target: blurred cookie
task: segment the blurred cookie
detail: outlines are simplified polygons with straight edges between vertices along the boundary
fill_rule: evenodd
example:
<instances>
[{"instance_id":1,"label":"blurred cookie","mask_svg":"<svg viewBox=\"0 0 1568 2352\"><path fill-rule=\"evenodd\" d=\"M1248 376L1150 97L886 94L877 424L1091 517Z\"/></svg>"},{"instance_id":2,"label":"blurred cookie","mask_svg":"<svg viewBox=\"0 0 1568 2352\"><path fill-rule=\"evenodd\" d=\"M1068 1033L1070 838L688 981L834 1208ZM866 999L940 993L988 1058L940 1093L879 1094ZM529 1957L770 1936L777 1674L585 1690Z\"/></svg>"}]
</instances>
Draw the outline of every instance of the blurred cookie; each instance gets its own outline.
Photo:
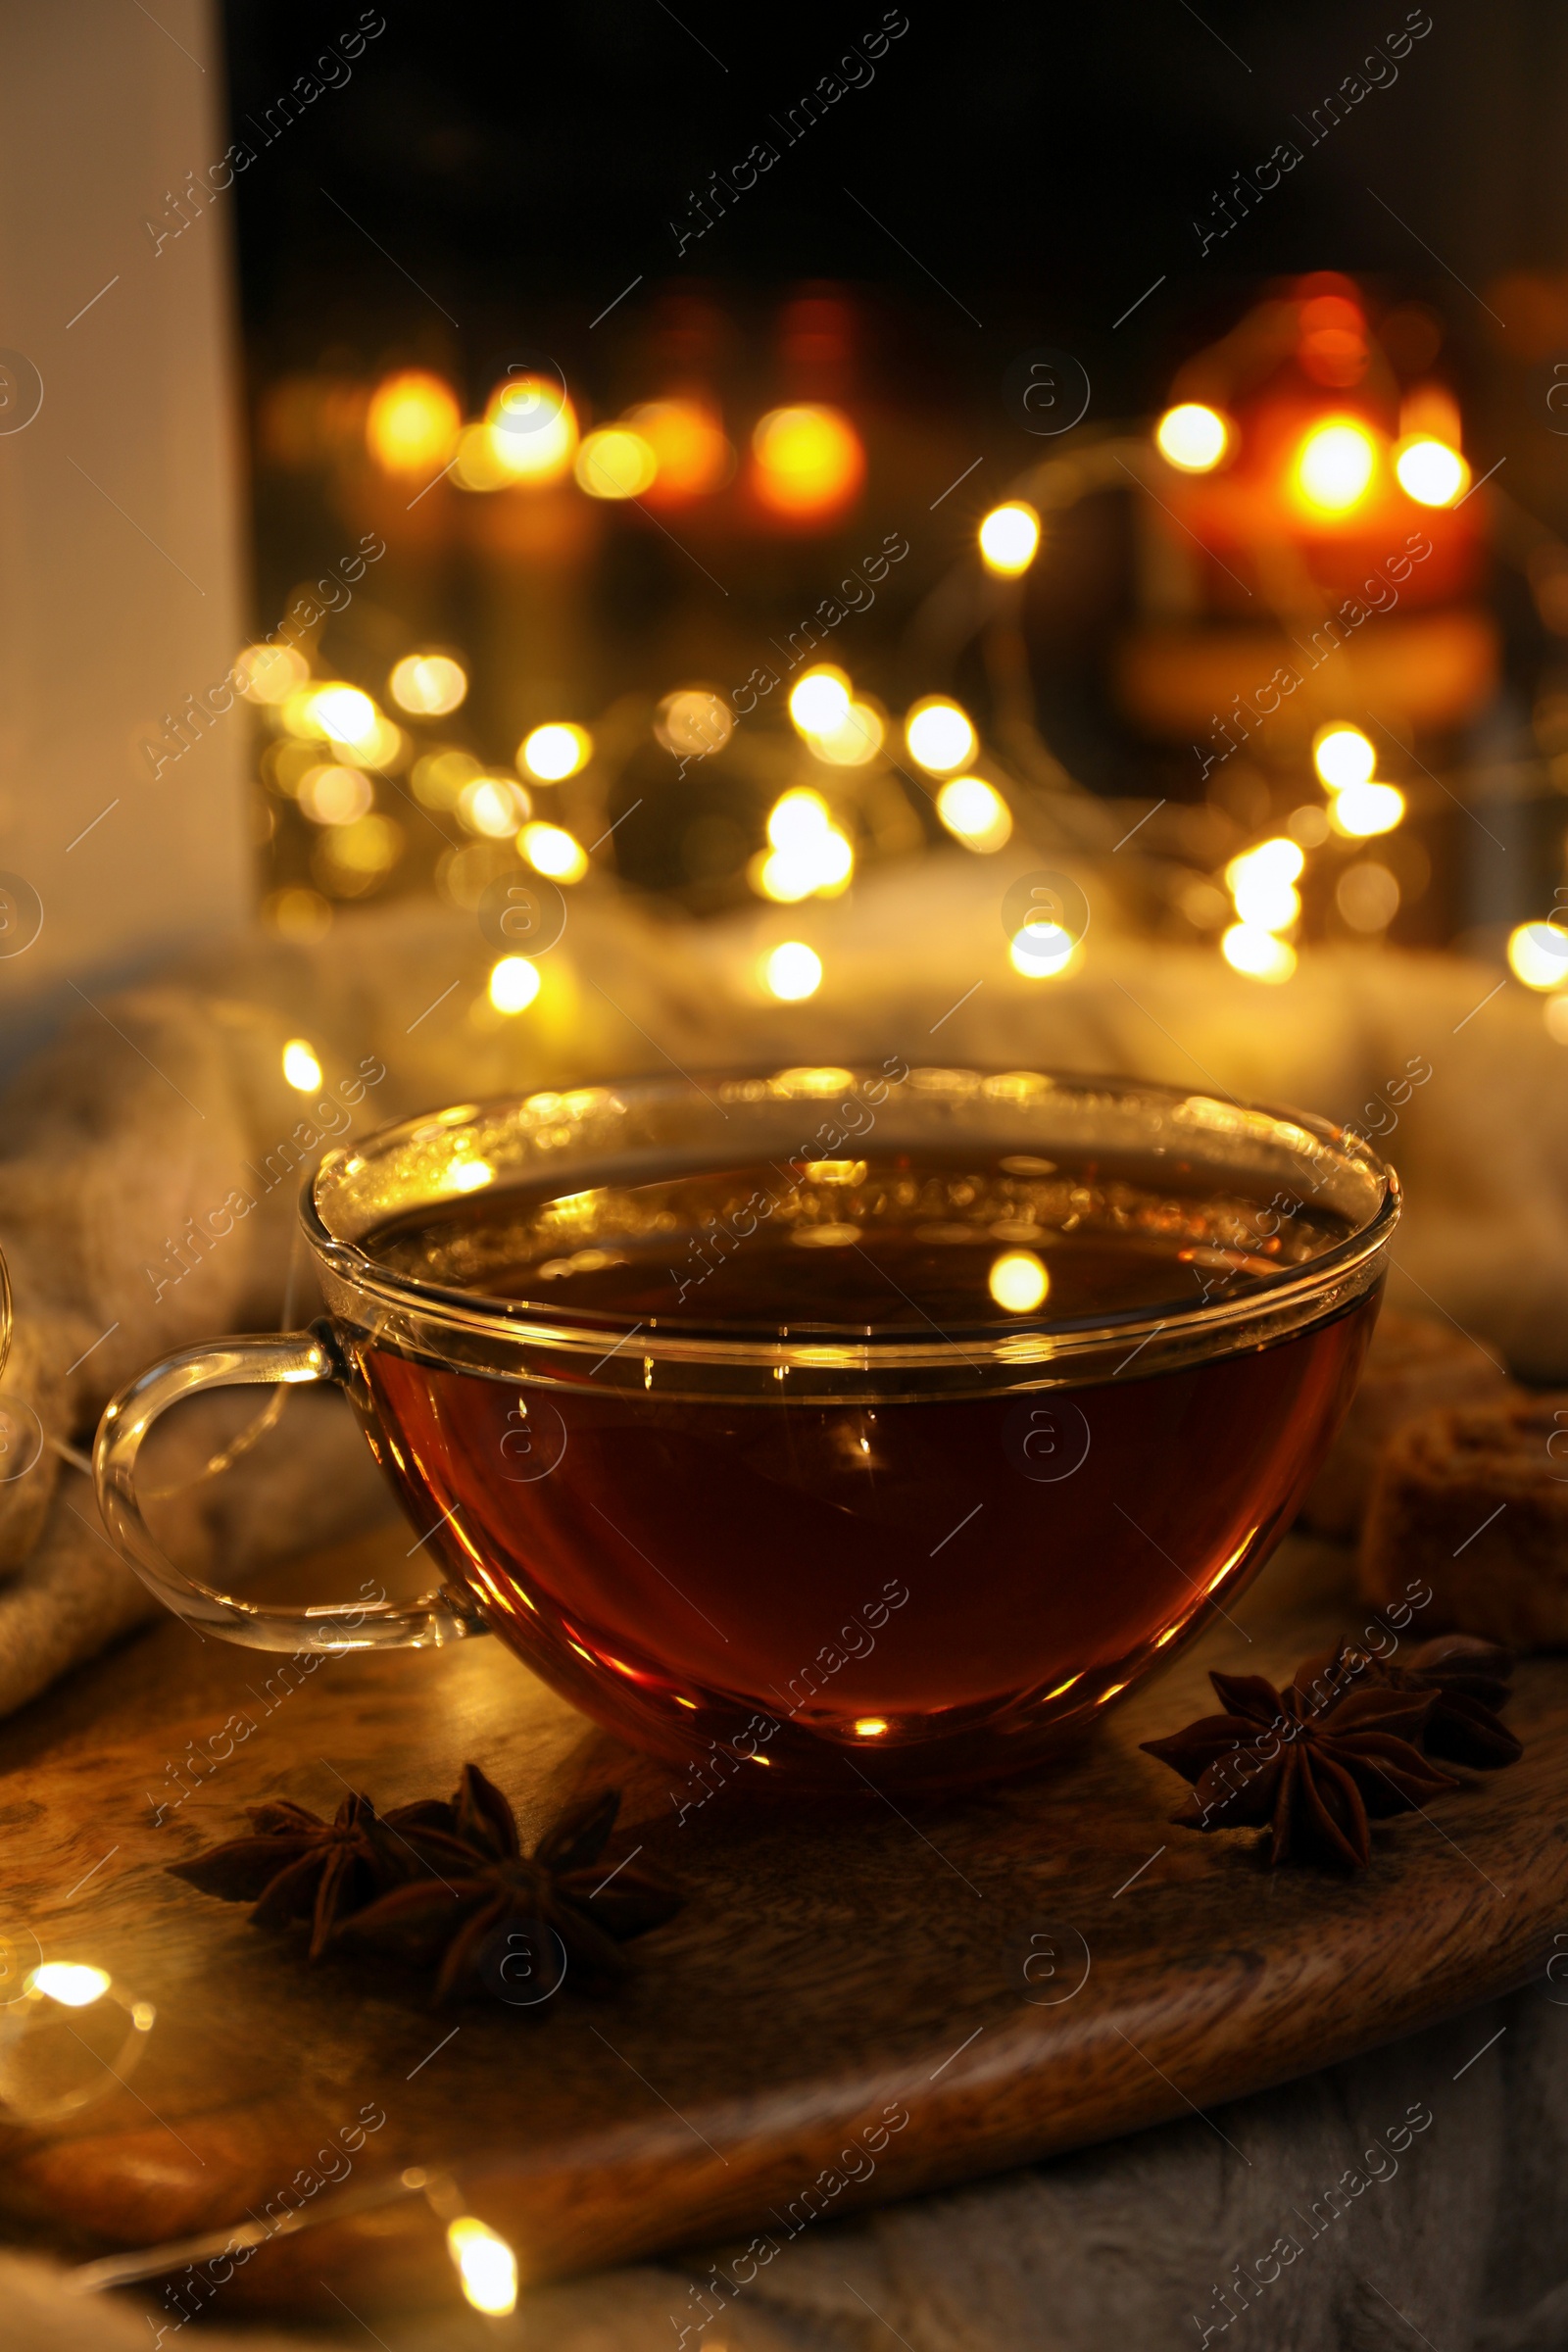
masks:
<instances>
[{"instance_id":1,"label":"blurred cookie","mask_svg":"<svg viewBox=\"0 0 1568 2352\"><path fill-rule=\"evenodd\" d=\"M1362 1523L1379 1457L1396 1429L1435 1407L1499 1401L1517 1393L1503 1371L1492 1363L1476 1344L1445 1322L1385 1307L1379 1317L1360 1383L1340 1431L1302 1505L1301 1518L1316 1533L1341 1539L1352 1536Z\"/></svg>"},{"instance_id":2,"label":"blurred cookie","mask_svg":"<svg viewBox=\"0 0 1568 2352\"><path fill-rule=\"evenodd\" d=\"M1433 1590L1428 1626L1454 1626L1519 1649L1568 1645L1568 1394L1521 1396L1494 1405L1441 1408L1403 1426L1389 1440L1376 1473L1362 1537L1359 1571L1363 1594L1376 1604L1407 1596L1411 1578L1421 1577Z\"/></svg>"}]
</instances>

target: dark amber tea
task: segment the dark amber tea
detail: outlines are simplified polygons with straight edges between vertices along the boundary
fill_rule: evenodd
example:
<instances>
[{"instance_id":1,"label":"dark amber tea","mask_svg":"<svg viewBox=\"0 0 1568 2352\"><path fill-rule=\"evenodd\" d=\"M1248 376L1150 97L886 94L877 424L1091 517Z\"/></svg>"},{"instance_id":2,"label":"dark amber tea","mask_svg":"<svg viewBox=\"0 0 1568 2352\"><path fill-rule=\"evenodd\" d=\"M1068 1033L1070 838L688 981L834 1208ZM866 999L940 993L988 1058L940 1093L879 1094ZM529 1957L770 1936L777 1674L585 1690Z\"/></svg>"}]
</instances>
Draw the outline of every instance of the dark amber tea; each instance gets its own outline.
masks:
<instances>
[{"instance_id":1,"label":"dark amber tea","mask_svg":"<svg viewBox=\"0 0 1568 2352\"><path fill-rule=\"evenodd\" d=\"M108 1408L98 1441L99 1498L122 1550L158 1594L205 1631L261 1647L437 1646L487 1629L602 1724L677 1765L671 1799L683 1811L721 1786L957 1788L1048 1756L1232 1601L1290 1521L1349 1397L1370 1334L1398 1205L1397 1182L1363 1143L1320 1120L1136 1081L907 1066L894 1056L880 1067L643 1079L439 1109L327 1153L300 1204L327 1318L307 1333L218 1342L149 1370ZM445 1582L416 1601L281 1608L201 1587L162 1554L135 1498L137 1452L156 1415L197 1388L254 1380L341 1384Z\"/></svg>"},{"instance_id":2,"label":"dark amber tea","mask_svg":"<svg viewBox=\"0 0 1568 2352\"><path fill-rule=\"evenodd\" d=\"M678 1754L708 1740L759 1761L843 1775L838 1749L917 1775L934 1741L948 1778L1001 1739L1031 1754L1042 1727L1081 1723L1245 1574L1290 1520L1356 1381L1377 1294L1294 1335L1164 1370L1145 1370L1137 1338L1150 1325L1276 1282L1347 1236L1342 1217L1193 1190L1192 1169L1005 1154L994 1164L897 1155L685 1172L552 1195L483 1191L366 1237L363 1247L380 1265L480 1299L529 1302L632 1359L665 1331L762 1331L808 1346L896 1334L963 1350L1041 1331L1136 1321L1121 1361L1088 1384L996 1393L835 1402L792 1397L787 1370L762 1401L685 1395L663 1364L639 1387L604 1388L593 1370L543 1389L372 1345L361 1353L375 1450L389 1454L419 1529L443 1522L435 1540L503 1636L544 1677L626 1738Z\"/></svg>"}]
</instances>

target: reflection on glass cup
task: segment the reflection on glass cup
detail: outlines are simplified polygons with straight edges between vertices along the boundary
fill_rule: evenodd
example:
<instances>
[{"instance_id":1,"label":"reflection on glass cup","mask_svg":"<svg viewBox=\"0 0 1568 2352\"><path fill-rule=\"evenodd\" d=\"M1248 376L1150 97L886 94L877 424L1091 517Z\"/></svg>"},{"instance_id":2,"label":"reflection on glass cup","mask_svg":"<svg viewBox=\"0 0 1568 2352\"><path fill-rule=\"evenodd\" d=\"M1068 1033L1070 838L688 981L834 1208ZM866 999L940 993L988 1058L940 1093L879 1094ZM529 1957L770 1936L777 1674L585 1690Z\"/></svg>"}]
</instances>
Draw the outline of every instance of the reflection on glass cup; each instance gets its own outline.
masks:
<instances>
[{"instance_id":1,"label":"reflection on glass cup","mask_svg":"<svg viewBox=\"0 0 1568 2352\"><path fill-rule=\"evenodd\" d=\"M487 1629L586 1712L630 1741L677 1762L726 1752L739 1783L845 1786L848 1761L880 1784L955 1788L1024 1767L1061 1745L1235 1596L1289 1524L1352 1391L1375 1316L1398 1200L1396 1181L1361 1141L1321 1122L1134 1082L908 1067L895 1059L876 1071L824 1068L594 1087L440 1110L328 1154L303 1193L300 1215L327 1310L312 1331L184 1349L134 1381L107 1409L96 1447L100 1501L123 1556L169 1605L204 1630L261 1648L433 1645ZM328 1382L342 1387L446 1583L417 1606L277 1608L219 1593L178 1573L153 1543L135 1498L136 1453L154 1418L182 1396L230 1382Z\"/></svg>"}]
</instances>

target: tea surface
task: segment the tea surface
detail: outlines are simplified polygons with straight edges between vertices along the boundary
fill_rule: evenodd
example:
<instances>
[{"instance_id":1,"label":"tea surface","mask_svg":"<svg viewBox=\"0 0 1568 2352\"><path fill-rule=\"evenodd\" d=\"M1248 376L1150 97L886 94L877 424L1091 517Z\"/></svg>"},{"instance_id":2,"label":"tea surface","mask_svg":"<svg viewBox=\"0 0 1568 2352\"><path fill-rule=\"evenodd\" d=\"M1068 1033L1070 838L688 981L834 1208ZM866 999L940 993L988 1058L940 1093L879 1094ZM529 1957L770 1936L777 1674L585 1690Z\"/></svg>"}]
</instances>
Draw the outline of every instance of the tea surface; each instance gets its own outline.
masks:
<instances>
[{"instance_id":1,"label":"tea surface","mask_svg":"<svg viewBox=\"0 0 1568 2352\"><path fill-rule=\"evenodd\" d=\"M478 1195L384 1230L366 1246L382 1263L431 1282L502 1299L534 1301L554 1315L757 1325L779 1332L830 1325L860 1330L980 1329L1030 1317L1072 1324L1222 1298L1309 1260L1346 1236L1348 1225L1323 1210L1198 1189L1183 1163L1111 1165L1011 1155L987 1168L871 1157L697 1171L552 1196L514 1190Z\"/></svg>"}]
</instances>

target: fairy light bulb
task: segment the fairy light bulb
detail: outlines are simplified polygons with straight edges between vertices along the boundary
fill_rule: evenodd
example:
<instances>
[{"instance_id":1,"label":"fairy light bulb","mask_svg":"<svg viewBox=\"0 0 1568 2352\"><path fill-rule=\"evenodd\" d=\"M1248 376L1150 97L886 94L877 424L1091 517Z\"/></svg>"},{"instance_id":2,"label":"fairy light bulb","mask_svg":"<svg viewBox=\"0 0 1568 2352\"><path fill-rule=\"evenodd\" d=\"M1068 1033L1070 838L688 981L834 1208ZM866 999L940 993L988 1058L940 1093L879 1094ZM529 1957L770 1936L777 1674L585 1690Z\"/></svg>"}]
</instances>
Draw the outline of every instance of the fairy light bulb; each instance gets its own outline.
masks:
<instances>
[{"instance_id":1,"label":"fairy light bulb","mask_svg":"<svg viewBox=\"0 0 1568 2352\"><path fill-rule=\"evenodd\" d=\"M1051 921L1042 921L1023 926L1010 942L1009 958L1015 970L1029 978L1054 978L1065 973L1076 957L1076 945L1070 933L1061 925Z\"/></svg>"},{"instance_id":2,"label":"fairy light bulb","mask_svg":"<svg viewBox=\"0 0 1568 2352\"><path fill-rule=\"evenodd\" d=\"M447 2231L448 2252L458 2272L463 2294L472 2308L491 2318L506 2318L515 2310L518 2290L518 2270L515 2254L508 2241L473 2216L463 2216L450 2223Z\"/></svg>"},{"instance_id":3,"label":"fairy light bulb","mask_svg":"<svg viewBox=\"0 0 1568 2352\"><path fill-rule=\"evenodd\" d=\"M1182 403L1165 412L1155 429L1155 444L1168 463L1184 472L1200 473L1214 469L1226 453L1231 435L1225 419L1214 410L1200 403Z\"/></svg>"},{"instance_id":4,"label":"fairy light bulb","mask_svg":"<svg viewBox=\"0 0 1568 2352\"><path fill-rule=\"evenodd\" d=\"M564 828L542 822L533 822L523 826L517 838L519 852L535 870L556 881L574 883L588 871L587 854L573 836Z\"/></svg>"},{"instance_id":5,"label":"fairy light bulb","mask_svg":"<svg viewBox=\"0 0 1568 2352\"><path fill-rule=\"evenodd\" d=\"M1013 830L1010 812L1000 793L982 778L961 775L942 785L935 799L939 819L948 831L977 854L991 854L1004 847Z\"/></svg>"},{"instance_id":6,"label":"fairy light bulb","mask_svg":"<svg viewBox=\"0 0 1568 2352\"><path fill-rule=\"evenodd\" d=\"M1330 814L1330 823L1336 831L1352 838L1367 838L1393 830L1401 820L1405 812L1405 798L1396 788L1380 782L1367 781L1349 785L1337 794Z\"/></svg>"},{"instance_id":7,"label":"fairy light bulb","mask_svg":"<svg viewBox=\"0 0 1568 2352\"><path fill-rule=\"evenodd\" d=\"M906 746L915 762L929 773L946 775L969 765L979 746L973 725L961 709L945 697L931 696L916 703L906 715L905 732Z\"/></svg>"},{"instance_id":8,"label":"fairy light bulb","mask_svg":"<svg viewBox=\"0 0 1568 2352\"><path fill-rule=\"evenodd\" d=\"M1297 958L1295 950L1271 931L1259 925L1243 921L1232 925L1223 935L1220 948L1226 959L1234 969L1248 977L1276 984L1288 979L1296 968Z\"/></svg>"},{"instance_id":9,"label":"fairy light bulb","mask_svg":"<svg viewBox=\"0 0 1568 2352\"><path fill-rule=\"evenodd\" d=\"M1517 926L1510 935L1507 945L1508 962L1516 977L1528 987L1543 992L1558 989L1568 978L1568 931L1560 930L1551 922L1538 920Z\"/></svg>"},{"instance_id":10,"label":"fairy light bulb","mask_svg":"<svg viewBox=\"0 0 1568 2352\"><path fill-rule=\"evenodd\" d=\"M468 678L462 664L445 655L411 655L398 662L389 675L389 691L400 708L416 716L447 715L461 706L468 690Z\"/></svg>"},{"instance_id":11,"label":"fairy light bulb","mask_svg":"<svg viewBox=\"0 0 1568 2352\"><path fill-rule=\"evenodd\" d=\"M1041 539L1041 522L1037 511L1026 502L1014 500L990 511L981 523L978 536L982 559L987 568L998 576L1012 577L1022 574L1034 561Z\"/></svg>"},{"instance_id":12,"label":"fairy light bulb","mask_svg":"<svg viewBox=\"0 0 1568 2352\"><path fill-rule=\"evenodd\" d=\"M788 707L791 719L801 733L808 738L831 735L842 726L850 711L852 701L850 682L846 674L835 665L823 664L805 672L790 693Z\"/></svg>"},{"instance_id":13,"label":"fairy light bulb","mask_svg":"<svg viewBox=\"0 0 1568 2352\"><path fill-rule=\"evenodd\" d=\"M1326 516L1340 516L1352 511L1368 493L1376 461L1376 447L1367 429L1354 420L1341 418L1316 425L1303 437L1295 462L1293 480L1298 502L1310 511Z\"/></svg>"},{"instance_id":14,"label":"fairy light bulb","mask_svg":"<svg viewBox=\"0 0 1568 2352\"><path fill-rule=\"evenodd\" d=\"M822 961L808 944L792 940L774 948L762 961L762 982L769 993L782 1002L801 1002L812 996L820 986L823 974Z\"/></svg>"},{"instance_id":15,"label":"fairy light bulb","mask_svg":"<svg viewBox=\"0 0 1568 2352\"><path fill-rule=\"evenodd\" d=\"M536 726L524 739L518 751L518 762L538 781L559 782L578 772L592 755L592 738L585 729L571 722L552 721Z\"/></svg>"},{"instance_id":16,"label":"fairy light bulb","mask_svg":"<svg viewBox=\"0 0 1568 2352\"><path fill-rule=\"evenodd\" d=\"M539 995L541 984L540 974L533 962L522 956L509 956L500 959L491 969L487 992L491 1004L497 1011L510 1015L524 1011Z\"/></svg>"},{"instance_id":17,"label":"fairy light bulb","mask_svg":"<svg viewBox=\"0 0 1568 2352\"><path fill-rule=\"evenodd\" d=\"M1317 730L1313 744L1313 761L1320 779L1330 791L1339 791L1348 786L1366 782L1372 777L1376 762L1375 750L1369 738L1358 728L1348 723L1338 722Z\"/></svg>"},{"instance_id":18,"label":"fairy light bulb","mask_svg":"<svg viewBox=\"0 0 1568 2352\"><path fill-rule=\"evenodd\" d=\"M322 1070L318 1058L308 1042L302 1039L292 1039L284 1046L281 1057L282 1073L288 1085L297 1092L307 1095L317 1093L322 1085Z\"/></svg>"},{"instance_id":19,"label":"fairy light bulb","mask_svg":"<svg viewBox=\"0 0 1568 2352\"><path fill-rule=\"evenodd\" d=\"M1417 504L1436 509L1454 505L1469 481L1469 469L1463 458L1452 447L1431 436L1419 436L1403 445L1396 461L1396 474L1401 488Z\"/></svg>"}]
</instances>

